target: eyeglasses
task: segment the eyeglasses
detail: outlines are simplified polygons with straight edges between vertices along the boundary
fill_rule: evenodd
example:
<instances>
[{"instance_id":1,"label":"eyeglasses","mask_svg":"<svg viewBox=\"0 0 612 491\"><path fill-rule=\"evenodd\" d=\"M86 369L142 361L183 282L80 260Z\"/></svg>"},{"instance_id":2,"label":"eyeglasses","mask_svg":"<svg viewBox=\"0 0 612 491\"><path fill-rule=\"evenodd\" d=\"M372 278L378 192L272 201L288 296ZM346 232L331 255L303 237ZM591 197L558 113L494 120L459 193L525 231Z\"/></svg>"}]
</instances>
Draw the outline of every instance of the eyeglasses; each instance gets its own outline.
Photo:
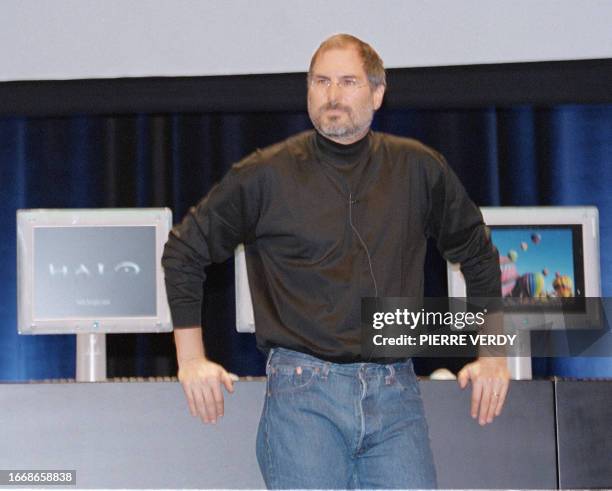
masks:
<instances>
[{"instance_id":1,"label":"eyeglasses","mask_svg":"<svg viewBox=\"0 0 612 491\"><path fill-rule=\"evenodd\" d=\"M360 83L357 79L350 77L342 78L337 81L333 82L331 79L322 77L318 77L310 79L310 86L314 89L321 91L326 91L334 84L339 88L347 92L354 92L360 88L365 87L369 83Z\"/></svg>"}]
</instances>

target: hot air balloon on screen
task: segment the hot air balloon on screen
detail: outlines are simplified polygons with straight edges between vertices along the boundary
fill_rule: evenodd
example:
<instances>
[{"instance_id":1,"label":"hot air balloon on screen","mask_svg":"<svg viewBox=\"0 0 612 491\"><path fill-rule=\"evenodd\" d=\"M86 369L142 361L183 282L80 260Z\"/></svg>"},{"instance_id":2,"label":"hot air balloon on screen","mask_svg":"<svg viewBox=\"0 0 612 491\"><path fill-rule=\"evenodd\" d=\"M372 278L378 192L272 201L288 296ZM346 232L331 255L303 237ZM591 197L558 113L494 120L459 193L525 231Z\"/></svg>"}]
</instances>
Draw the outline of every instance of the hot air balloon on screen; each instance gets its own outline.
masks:
<instances>
[{"instance_id":1,"label":"hot air balloon on screen","mask_svg":"<svg viewBox=\"0 0 612 491\"><path fill-rule=\"evenodd\" d=\"M530 297L532 298L545 296L545 283L544 276L540 273L525 273L518 278L515 286L512 292L512 297Z\"/></svg>"},{"instance_id":2,"label":"hot air balloon on screen","mask_svg":"<svg viewBox=\"0 0 612 491\"><path fill-rule=\"evenodd\" d=\"M562 275L558 272L555 273L555 278L552 283L555 292L558 297L565 297L565 298L573 296L573 281L569 275Z\"/></svg>"},{"instance_id":3,"label":"hot air balloon on screen","mask_svg":"<svg viewBox=\"0 0 612 491\"><path fill-rule=\"evenodd\" d=\"M502 294L503 298L511 295L516 283L516 281L519 276L517 269L516 264L512 261L506 256L501 256L499 257L501 274Z\"/></svg>"}]
</instances>

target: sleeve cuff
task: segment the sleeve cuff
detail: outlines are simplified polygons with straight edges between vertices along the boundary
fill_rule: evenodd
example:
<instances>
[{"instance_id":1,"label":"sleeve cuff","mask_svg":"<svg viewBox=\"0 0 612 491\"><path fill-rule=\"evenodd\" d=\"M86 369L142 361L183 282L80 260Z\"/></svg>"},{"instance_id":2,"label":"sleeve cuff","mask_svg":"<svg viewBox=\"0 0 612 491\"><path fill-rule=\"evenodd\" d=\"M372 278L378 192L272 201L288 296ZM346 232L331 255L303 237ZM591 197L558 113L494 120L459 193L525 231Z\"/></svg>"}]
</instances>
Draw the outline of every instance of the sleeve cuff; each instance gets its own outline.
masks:
<instances>
[{"instance_id":1,"label":"sleeve cuff","mask_svg":"<svg viewBox=\"0 0 612 491\"><path fill-rule=\"evenodd\" d=\"M188 327L201 326L201 304L193 305L177 307L171 307L171 315L174 329L186 328Z\"/></svg>"}]
</instances>

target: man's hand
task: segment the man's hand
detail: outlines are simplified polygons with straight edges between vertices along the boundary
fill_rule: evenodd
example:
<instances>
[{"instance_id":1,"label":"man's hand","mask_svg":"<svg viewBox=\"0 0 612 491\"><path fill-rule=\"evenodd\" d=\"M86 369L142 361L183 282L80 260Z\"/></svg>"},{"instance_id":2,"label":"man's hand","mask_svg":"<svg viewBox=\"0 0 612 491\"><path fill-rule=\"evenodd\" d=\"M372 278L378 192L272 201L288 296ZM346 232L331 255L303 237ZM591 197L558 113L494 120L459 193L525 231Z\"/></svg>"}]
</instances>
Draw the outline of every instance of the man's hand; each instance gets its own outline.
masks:
<instances>
[{"instance_id":1,"label":"man's hand","mask_svg":"<svg viewBox=\"0 0 612 491\"><path fill-rule=\"evenodd\" d=\"M492 422L495 417L500 415L508 392L510 376L506 357L480 357L479 359L464 366L458 374L458 382L462 390L466 388L470 379L473 385L471 404L471 416L479 419L479 424L484 425Z\"/></svg>"},{"instance_id":2,"label":"man's hand","mask_svg":"<svg viewBox=\"0 0 612 491\"><path fill-rule=\"evenodd\" d=\"M221 366L202 357L179 362L178 378L184 390L192 416L199 416L204 423L216 423L217 419L224 415L224 401L221 386L222 383L230 394L234 391L233 383L234 378Z\"/></svg>"}]
</instances>

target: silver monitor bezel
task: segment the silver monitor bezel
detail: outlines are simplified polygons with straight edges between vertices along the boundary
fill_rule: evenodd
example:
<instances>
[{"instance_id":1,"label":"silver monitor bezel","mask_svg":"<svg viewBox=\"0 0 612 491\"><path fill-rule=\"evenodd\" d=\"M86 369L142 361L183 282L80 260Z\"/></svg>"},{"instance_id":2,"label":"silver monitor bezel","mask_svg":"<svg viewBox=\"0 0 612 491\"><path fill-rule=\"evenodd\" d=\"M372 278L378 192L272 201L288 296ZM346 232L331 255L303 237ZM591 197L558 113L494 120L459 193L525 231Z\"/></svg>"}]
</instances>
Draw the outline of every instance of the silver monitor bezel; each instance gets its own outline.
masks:
<instances>
[{"instance_id":1,"label":"silver monitor bezel","mask_svg":"<svg viewBox=\"0 0 612 491\"><path fill-rule=\"evenodd\" d=\"M161 260L164 245L172 226L172 211L167 208L107 208L103 209L23 209L17 211L17 280L18 330L19 334L35 335L40 334L123 333L168 332L172 331L172 322L167 300L163 270L161 266ZM87 226L154 226L156 237L156 291L157 311L155 316L93 318L95 317L73 317L46 319L36 318L33 311L34 263L34 248L39 246L34 243L34 230L38 227L84 227Z\"/></svg>"}]
</instances>

